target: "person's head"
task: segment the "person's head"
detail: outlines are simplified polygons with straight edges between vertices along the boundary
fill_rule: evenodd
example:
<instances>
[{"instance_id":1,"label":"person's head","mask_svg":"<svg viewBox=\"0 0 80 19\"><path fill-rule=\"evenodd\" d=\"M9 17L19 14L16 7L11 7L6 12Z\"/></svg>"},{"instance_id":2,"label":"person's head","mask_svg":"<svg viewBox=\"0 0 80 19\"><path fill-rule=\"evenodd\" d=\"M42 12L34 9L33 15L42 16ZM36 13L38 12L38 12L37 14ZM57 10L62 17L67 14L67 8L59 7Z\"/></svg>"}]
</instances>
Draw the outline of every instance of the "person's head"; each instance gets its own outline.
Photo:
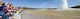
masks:
<instances>
[{"instance_id":1,"label":"person's head","mask_svg":"<svg viewBox=\"0 0 80 19\"><path fill-rule=\"evenodd\" d=\"M20 7L17 8L20 9Z\"/></svg>"},{"instance_id":2,"label":"person's head","mask_svg":"<svg viewBox=\"0 0 80 19\"><path fill-rule=\"evenodd\" d=\"M3 0L0 0L1 3Z\"/></svg>"},{"instance_id":3,"label":"person's head","mask_svg":"<svg viewBox=\"0 0 80 19\"><path fill-rule=\"evenodd\" d=\"M7 6L9 7L13 6L12 5L8 3Z\"/></svg>"},{"instance_id":4,"label":"person's head","mask_svg":"<svg viewBox=\"0 0 80 19\"><path fill-rule=\"evenodd\" d=\"M11 3L10 6L12 6Z\"/></svg>"},{"instance_id":5,"label":"person's head","mask_svg":"<svg viewBox=\"0 0 80 19\"><path fill-rule=\"evenodd\" d=\"M0 0L0 4L3 4L3 0Z\"/></svg>"}]
</instances>

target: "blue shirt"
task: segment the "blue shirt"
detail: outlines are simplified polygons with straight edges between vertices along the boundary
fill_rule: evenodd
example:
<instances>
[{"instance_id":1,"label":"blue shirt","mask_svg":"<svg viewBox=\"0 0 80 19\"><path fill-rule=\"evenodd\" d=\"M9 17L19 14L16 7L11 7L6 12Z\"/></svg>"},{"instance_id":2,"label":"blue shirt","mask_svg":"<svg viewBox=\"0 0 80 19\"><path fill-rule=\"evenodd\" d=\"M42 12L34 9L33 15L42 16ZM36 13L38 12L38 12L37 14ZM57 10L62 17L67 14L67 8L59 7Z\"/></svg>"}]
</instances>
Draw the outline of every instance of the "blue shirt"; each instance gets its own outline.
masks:
<instances>
[{"instance_id":1,"label":"blue shirt","mask_svg":"<svg viewBox=\"0 0 80 19\"><path fill-rule=\"evenodd\" d=\"M6 6L4 2L0 8L0 12L1 11L5 10Z\"/></svg>"}]
</instances>

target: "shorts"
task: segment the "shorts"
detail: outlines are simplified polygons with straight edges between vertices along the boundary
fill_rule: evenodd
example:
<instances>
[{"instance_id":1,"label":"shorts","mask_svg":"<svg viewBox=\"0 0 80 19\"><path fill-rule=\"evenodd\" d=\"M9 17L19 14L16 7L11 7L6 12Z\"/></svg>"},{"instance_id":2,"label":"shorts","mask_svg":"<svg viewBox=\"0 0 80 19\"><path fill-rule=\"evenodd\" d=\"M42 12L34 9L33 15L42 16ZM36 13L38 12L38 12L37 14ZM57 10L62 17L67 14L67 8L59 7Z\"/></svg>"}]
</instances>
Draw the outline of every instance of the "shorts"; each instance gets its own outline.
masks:
<instances>
[{"instance_id":1,"label":"shorts","mask_svg":"<svg viewBox=\"0 0 80 19\"><path fill-rule=\"evenodd\" d=\"M12 10L7 10L10 11Z\"/></svg>"},{"instance_id":2,"label":"shorts","mask_svg":"<svg viewBox=\"0 0 80 19\"><path fill-rule=\"evenodd\" d=\"M6 16L12 17L13 15L14 14L10 14Z\"/></svg>"}]
</instances>

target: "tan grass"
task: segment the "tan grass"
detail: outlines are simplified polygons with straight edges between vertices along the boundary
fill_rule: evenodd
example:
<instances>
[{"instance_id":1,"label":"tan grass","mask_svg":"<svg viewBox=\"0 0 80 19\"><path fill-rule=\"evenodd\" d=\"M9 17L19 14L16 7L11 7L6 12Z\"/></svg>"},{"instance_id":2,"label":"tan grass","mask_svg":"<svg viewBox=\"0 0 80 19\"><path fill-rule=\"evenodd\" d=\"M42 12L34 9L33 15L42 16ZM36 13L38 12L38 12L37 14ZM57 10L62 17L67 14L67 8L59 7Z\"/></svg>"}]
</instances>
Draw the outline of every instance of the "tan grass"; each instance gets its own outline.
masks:
<instances>
[{"instance_id":1,"label":"tan grass","mask_svg":"<svg viewBox=\"0 0 80 19\"><path fill-rule=\"evenodd\" d=\"M49 10L27 10L29 13L38 15L43 16L54 17L52 18L59 19L80 19L80 10L71 10L61 11Z\"/></svg>"}]
</instances>

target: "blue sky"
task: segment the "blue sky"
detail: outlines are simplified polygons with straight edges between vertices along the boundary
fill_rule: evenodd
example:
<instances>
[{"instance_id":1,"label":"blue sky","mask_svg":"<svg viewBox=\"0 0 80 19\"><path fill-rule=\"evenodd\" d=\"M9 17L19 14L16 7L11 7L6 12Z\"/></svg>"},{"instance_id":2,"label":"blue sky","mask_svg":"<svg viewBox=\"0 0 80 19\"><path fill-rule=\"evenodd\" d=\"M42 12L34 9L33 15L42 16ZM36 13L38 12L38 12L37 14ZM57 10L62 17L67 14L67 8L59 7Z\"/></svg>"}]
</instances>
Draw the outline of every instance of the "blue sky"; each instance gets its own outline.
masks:
<instances>
[{"instance_id":1,"label":"blue sky","mask_svg":"<svg viewBox=\"0 0 80 19\"><path fill-rule=\"evenodd\" d=\"M35 8L61 8L62 5L61 0L5 0L3 1L8 2L16 6L20 6L23 7L23 6ZM80 5L80 0L68 0L68 6L71 7L76 5Z\"/></svg>"}]
</instances>

